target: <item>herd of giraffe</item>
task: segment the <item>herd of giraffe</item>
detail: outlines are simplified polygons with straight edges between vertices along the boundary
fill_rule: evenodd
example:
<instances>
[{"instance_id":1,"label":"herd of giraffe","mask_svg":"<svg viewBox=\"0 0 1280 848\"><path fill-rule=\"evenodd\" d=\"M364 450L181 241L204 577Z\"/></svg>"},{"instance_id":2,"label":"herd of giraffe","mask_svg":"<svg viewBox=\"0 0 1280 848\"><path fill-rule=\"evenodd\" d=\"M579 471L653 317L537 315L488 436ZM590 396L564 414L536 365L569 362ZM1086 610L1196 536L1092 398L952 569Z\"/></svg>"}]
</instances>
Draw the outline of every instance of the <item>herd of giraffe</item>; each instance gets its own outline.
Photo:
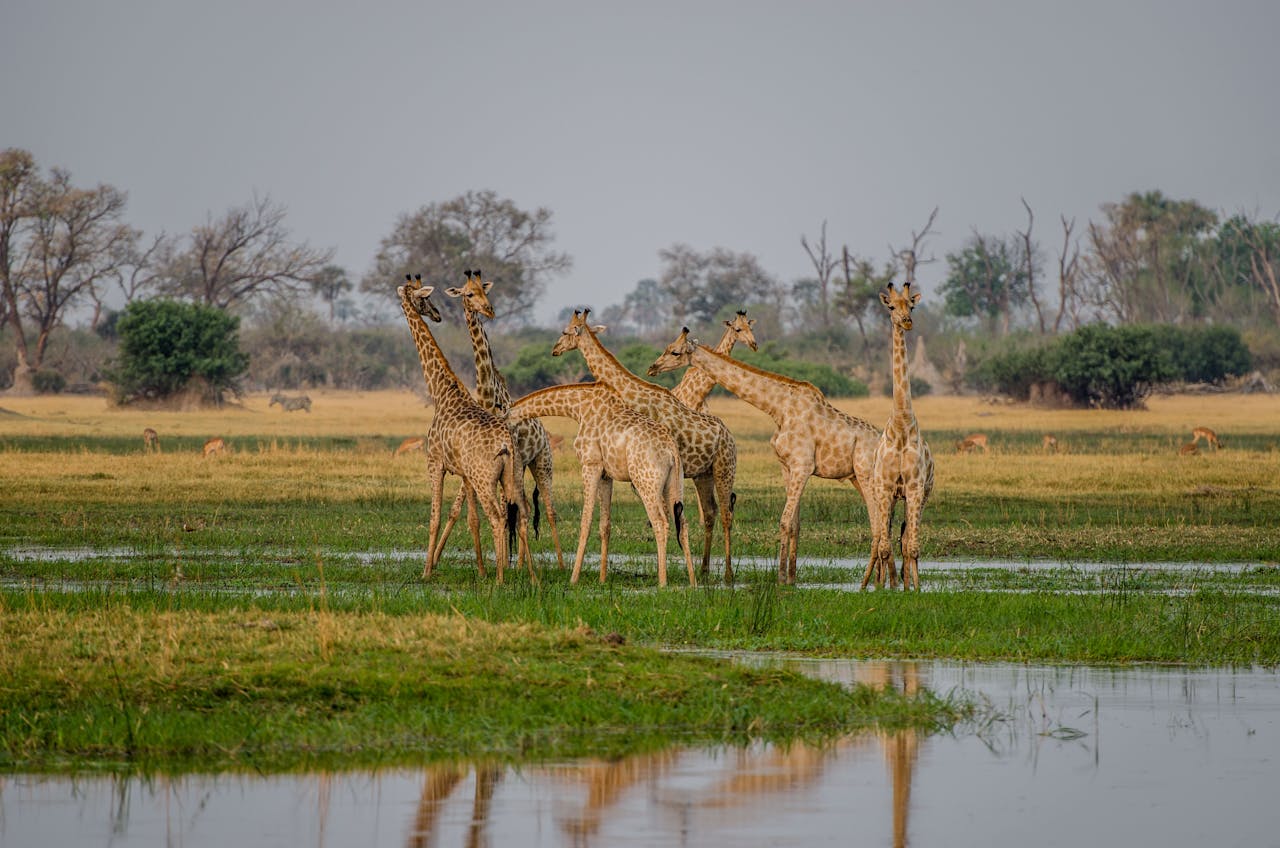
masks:
<instances>
[{"instance_id":1,"label":"herd of giraffe","mask_svg":"<svg viewBox=\"0 0 1280 848\"><path fill-rule=\"evenodd\" d=\"M495 316L488 294L494 284L468 269L465 285L445 292L461 301L476 360L476 395L468 392L445 358L428 326L442 317L430 298L436 288L410 276L396 289L437 410L425 441L406 440L395 452L425 451L432 497L424 578L430 575L465 502L479 573L486 572L479 530L481 510L492 530L499 583L517 537L520 557L536 580L527 546L528 507L522 482L525 467L534 475L533 516L537 532L538 494L542 493L559 563L563 564L552 498L551 441L539 417L567 417L579 423L574 445L583 480L583 508L571 583L579 581L593 511L599 506L600 581L606 580L613 481L630 482L642 500L657 544L659 585L667 584L666 547L673 525L692 585L697 585L682 498L683 478L693 480L704 534L700 572L708 576L717 517L723 537L725 581L733 581L732 538L737 451L733 436L721 420L706 411L705 399L716 382L772 417L777 427L771 442L782 469L787 497L779 525L778 580L795 583L800 523L799 501L810 476L847 481L863 496L872 528L872 554L862 583L918 585L920 514L933 486L933 461L913 412L907 375L904 333L911 329L911 312L920 298L906 283L900 292L891 285L880 295L893 324L894 409L884 432L833 407L815 386L742 363L728 355L737 341L756 349L752 320L740 312L714 349L690 340L687 327L648 369L649 376L690 365L674 391L652 384L626 369L600 341L586 310L576 311L550 353L555 356L578 349L595 379L592 383L550 387L513 401L496 366L482 319ZM893 511L897 500L905 501L906 517L901 529L902 571L895 569L891 545ZM439 521L443 479L448 472L463 480L442 532Z\"/></svg>"},{"instance_id":2,"label":"herd of giraffe","mask_svg":"<svg viewBox=\"0 0 1280 848\"><path fill-rule=\"evenodd\" d=\"M586 310L576 311L550 353L581 352L595 382L546 388L514 400L494 360L484 322L496 316L488 294L494 284L468 269L464 286L445 290L461 302L474 353L477 386L474 397L456 375L428 327L442 318L431 297L436 288L408 275L397 291L436 409L427 436L406 438L394 453L424 452L432 495L424 578L430 577L465 503L478 572L487 575L480 533L481 513L491 528L499 584L516 545L518 559L536 581L527 535L530 506L522 484L526 468L533 475L532 512L535 536L539 530L540 500L544 505L559 566L565 566L552 495L554 444L539 418L566 416L579 424L574 444L582 475L583 507L571 583L579 581L593 512L599 506L600 581L606 581L613 481L629 482L641 498L657 544L659 586L667 583L666 547L673 526L692 585L697 585L682 498L684 478L693 479L704 533L700 574L709 575L716 519L720 519L724 549L724 580L733 582L732 539L737 453L733 436L722 421L707 411L706 398L716 383L771 417L776 428L770 442L782 471L786 497L779 523L778 581L795 583L800 525L799 501L811 476L849 482L862 496L870 521L871 549L861 584L919 589L920 521L934 484L934 462L913 410L904 333L912 329L912 311L921 298L909 280L898 291L891 282L879 296L890 317L893 409L883 431L834 407L816 386L749 365L729 355L739 341L756 350L753 321L740 311L713 349L690 338L686 327L647 370L649 377L685 366L684 378L670 391L629 372L602 344ZM461 486L441 529L441 507L445 474L460 476ZM892 524L897 501L905 502L900 532L901 568L894 566ZM1222 443L1211 429L1200 427L1180 453L1195 453L1202 438L1215 449ZM957 452L988 451L987 434L973 433L956 443ZM310 398L273 397L285 410L310 409ZM227 451L225 440L215 437L204 444L205 457ZM158 433L149 427L143 432L146 449L159 451ZM1046 433L1041 447L1056 453L1057 438Z\"/></svg>"}]
</instances>

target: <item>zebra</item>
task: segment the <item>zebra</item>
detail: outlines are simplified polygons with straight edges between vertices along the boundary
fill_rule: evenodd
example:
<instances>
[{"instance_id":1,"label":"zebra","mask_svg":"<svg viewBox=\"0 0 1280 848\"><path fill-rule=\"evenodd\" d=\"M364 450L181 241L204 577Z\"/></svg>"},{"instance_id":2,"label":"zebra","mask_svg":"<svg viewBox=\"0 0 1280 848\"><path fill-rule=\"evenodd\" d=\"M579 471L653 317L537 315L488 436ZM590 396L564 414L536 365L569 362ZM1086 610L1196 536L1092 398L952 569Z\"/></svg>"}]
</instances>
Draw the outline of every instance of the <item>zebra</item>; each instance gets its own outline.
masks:
<instances>
[{"instance_id":1,"label":"zebra","mask_svg":"<svg viewBox=\"0 0 1280 848\"><path fill-rule=\"evenodd\" d=\"M287 412L302 409L309 413L311 410L311 400L306 394L295 397L286 396L277 392L272 397L269 403L269 407L278 403L282 406L282 410Z\"/></svg>"}]
</instances>

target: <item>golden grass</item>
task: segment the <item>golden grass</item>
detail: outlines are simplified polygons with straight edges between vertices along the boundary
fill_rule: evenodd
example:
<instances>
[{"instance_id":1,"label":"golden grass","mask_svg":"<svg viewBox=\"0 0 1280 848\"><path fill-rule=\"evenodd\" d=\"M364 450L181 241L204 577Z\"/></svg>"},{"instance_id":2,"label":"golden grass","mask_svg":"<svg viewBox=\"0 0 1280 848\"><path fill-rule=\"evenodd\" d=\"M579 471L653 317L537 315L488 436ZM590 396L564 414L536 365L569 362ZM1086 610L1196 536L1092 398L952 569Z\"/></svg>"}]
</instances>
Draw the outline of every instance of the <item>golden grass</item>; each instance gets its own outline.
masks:
<instances>
[{"instance_id":1,"label":"golden grass","mask_svg":"<svg viewBox=\"0 0 1280 848\"><path fill-rule=\"evenodd\" d=\"M246 396L243 406L216 411L165 412L118 409L102 398L67 396L4 399L0 406L18 415L0 415L0 441L9 436L137 437L138 454L0 451L0 478L9 481L8 496L74 500L87 495L107 501L217 499L281 500L303 498L344 501L373 495L425 499L421 453L394 458L388 445L427 430L433 410L409 391L355 392L311 392L314 412L281 412L265 393ZM1048 410L1026 405L991 406L974 397L923 397L914 404L925 433L986 431L1031 437L1018 450L993 437L990 454L956 455L947 438L934 438L939 495L969 493L1028 497L1092 491L1166 493L1204 497L1275 488L1280 480L1280 451L1231 449L1232 433L1274 436L1280 448L1280 396L1155 396L1143 411ZM738 487L780 487L780 472L768 440L774 429L770 418L740 400L713 397L710 410L724 419L739 443ZM234 445L230 455L205 459L194 449L145 455L140 434L147 425L159 430L160 438L224 436ZM556 498L577 497L581 483L572 449L573 421L548 418L549 431L567 438L556 456ZM1159 436L1161 448L1098 455L1073 448L1073 433ZM1176 449L1199 424L1213 427L1226 441L1226 450L1178 457ZM837 401L844 411L881 426L891 410L888 397ZM355 438L355 448L334 451L305 446L308 440L326 437ZM1037 435L1054 432L1063 450L1056 455L1041 454ZM815 480L810 486L848 489L847 485Z\"/></svg>"}]
</instances>

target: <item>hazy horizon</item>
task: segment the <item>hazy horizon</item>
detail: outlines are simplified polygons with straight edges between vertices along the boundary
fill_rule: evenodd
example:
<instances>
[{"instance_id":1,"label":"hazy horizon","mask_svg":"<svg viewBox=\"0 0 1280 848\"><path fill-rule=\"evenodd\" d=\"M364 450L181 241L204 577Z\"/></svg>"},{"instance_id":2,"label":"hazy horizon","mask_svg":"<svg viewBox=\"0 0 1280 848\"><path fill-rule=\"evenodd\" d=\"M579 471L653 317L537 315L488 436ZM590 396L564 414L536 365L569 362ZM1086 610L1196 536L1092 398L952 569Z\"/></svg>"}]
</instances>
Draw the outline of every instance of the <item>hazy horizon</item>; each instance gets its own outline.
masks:
<instances>
[{"instance_id":1,"label":"hazy horizon","mask_svg":"<svg viewBox=\"0 0 1280 848\"><path fill-rule=\"evenodd\" d=\"M526 209L551 208L556 248L574 257L573 271L551 282L535 317L544 324L565 306L617 304L640 279L660 274L659 251L676 243L751 253L785 284L812 274L799 237L816 237L825 219L831 244L882 260L940 207L930 251L941 260L973 231L1007 233L1026 224L1020 197L1036 211L1036 238L1050 256L1060 241L1060 214L1084 222L1132 191L1156 190L1224 212L1275 217L1280 210L1273 48L1280 6L1261 2L1078 4L659 2L641 6L581 3L341 4L43 3L7 2L0 46L1 147L28 148L43 168L65 167L79 186L107 182L129 193L126 221L146 232L179 232L264 194L285 205L294 238L336 250L336 260L358 281L400 215L471 190L491 189ZM942 261L920 270L926 297L945 273Z\"/></svg>"}]
</instances>

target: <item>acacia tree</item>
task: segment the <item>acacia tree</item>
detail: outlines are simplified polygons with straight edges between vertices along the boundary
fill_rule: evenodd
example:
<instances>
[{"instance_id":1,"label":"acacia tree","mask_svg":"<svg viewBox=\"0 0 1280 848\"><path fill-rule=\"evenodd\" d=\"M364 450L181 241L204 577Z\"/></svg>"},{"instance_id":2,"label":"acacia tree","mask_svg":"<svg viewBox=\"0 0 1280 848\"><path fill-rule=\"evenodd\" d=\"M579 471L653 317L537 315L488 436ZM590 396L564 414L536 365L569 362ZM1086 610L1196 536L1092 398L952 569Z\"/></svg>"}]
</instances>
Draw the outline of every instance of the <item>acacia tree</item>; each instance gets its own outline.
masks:
<instances>
[{"instance_id":1,"label":"acacia tree","mask_svg":"<svg viewBox=\"0 0 1280 848\"><path fill-rule=\"evenodd\" d=\"M0 284L3 288L4 315L15 337L17 363L12 392L29 393L34 389L33 376L43 363L50 335L61 323L65 311L111 275L139 236L121 221L126 199L125 194L107 184L84 190L73 186L68 172L54 168L47 179L41 176L30 153L12 148L0 154Z\"/></svg>"},{"instance_id":2,"label":"acacia tree","mask_svg":"<svg viewBox=\"0 0 1280 848\"><path fill-rule=\"evenodd\" d=\"M363 291L383 296L408 272L419 273L429 282L457 285L466 269L481 268L485 277L501 284L490 294L496 312L509 320L526 321L545 290L549 278L572 269L572 257L553 249L552 211L542 206L529 213L490 190L469 192L442 203L433 203L398 218L393 232L382 240L373 271L360 283Z\"/></svg>"},{"instance_id":3,"label":"acacia tree","mask_svg":"<svg viewBox=\"0 0 1280 848\"><path fill-rule=\"evenodd\" d=\"M255 197L248 204L228 210L221 218L214 219L211 214L204 224L196 226L185 238L185 244L165 257L161 289L167 294L222 309L240 305L261 294L285 294L302 290L316 280L334 255L333 249L321 250L310 247L306 242L293 242L285 224L286 208L267 197Z\"/></svg>"},{"instance_id":4,"label":"acacia tree","mask_svg":"<svg viewBox=\"0 0 1280 848\"><path fill-rule=\"evenodd\" d=\"M1216 294L1208 288L1202 257L1208 237L1217 224L1217 215L1193 200L1179 201L1166 198L1160 191L1130 194L1123 202L1103 204L1104 222L1090 222L1088 232L1090 251L1085 257L1084 268L1091 300L1098 309L1120 323L1148 322L1179 323L1200 318Z\"/></svg>"},{"instance_id":5,"label":"acacia tree","mask_svg":"<svg viewBox=\"0 0 1280 848\"><path fill-rule=\"evenodd\" d=\"M752 304L768 303L777 299L778 281L762 267L755 256L747 252L737 253L721 247L702 254L685 244L677 244L658 252L665 265L658 283L672 305L672 317L677 323L712 322L727 308L742 309Z\"/></svg>"}]
</instances>

